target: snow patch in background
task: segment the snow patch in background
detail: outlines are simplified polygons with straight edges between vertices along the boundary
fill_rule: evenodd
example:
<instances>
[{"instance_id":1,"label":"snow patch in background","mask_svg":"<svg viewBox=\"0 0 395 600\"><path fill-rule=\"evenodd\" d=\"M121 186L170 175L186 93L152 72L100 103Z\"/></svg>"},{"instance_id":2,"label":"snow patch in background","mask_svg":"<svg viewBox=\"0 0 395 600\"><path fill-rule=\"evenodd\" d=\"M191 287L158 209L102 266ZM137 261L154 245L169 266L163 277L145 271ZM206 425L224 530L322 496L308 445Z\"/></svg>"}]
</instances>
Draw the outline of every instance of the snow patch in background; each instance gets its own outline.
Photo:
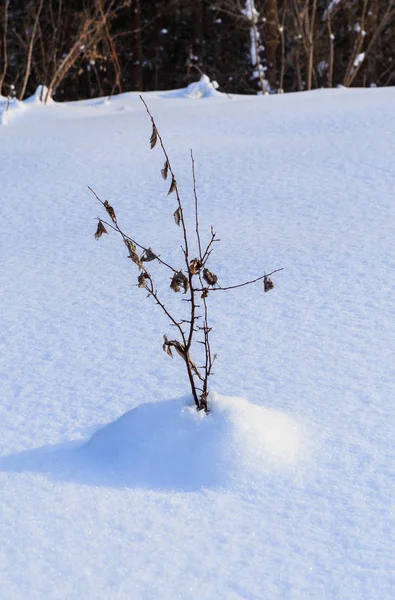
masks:
<instances>
[{"instance_id":1,"label":"snow patch in background","mask_svg":"<svg viewBox=\"0 0 395 600\"><path fill-rule=\"evenodd\" d=\"M207 75L202 75L199 81L190 84L185 88L162 93L161 96L167 98L173 98L177 97L182 98L189 98L193 99L210 98L224 96L221 92L217 91L219 86L216 81L211 81Z\"/></svg>"},{"instance_id":2,"label":"snow patch in background","mask_svg":"<svg viewBox=\"0 0 395 600\"><path fill-rule=\"evenodd\" d=\"M253 404L242 398L226 397L211 393L210 400L211 412L207 415L198 411L183 399L141 405L129 411L113 422L98 430L80 450L92 469L102 472L107 480L110 473L116 484L157 488L173 488L186 490L208 487L226 486L230 483L252 478L254 473L263 475L269 471L286 468L294 463L300 451L300 432L297 423L288 415Z\"/></svg>"},{"instance_id":3,"label":"snow patch in background","mask_svg":"<svg viewBox=\"0 0 395 600\"><path fill-rule=\"evenodd\" d=\"M25 108L22 102L15 98L8 98L0 95L0 125L8 125L9 121L14 115L16 113L21 111Z\"/></svg>"},{"instance_id":4,"label":"snow patch in background","mask_svg":"<svg viewBox=\"0 0 395 600\"><path fill-rule=\"evenodd\" d=\"M218 88L218 83L215 81L210 81L209 77L203 74L201 78L198 82L192 83L186 88L186 96L192 98L201 98L214 97L219 95Z\"/></svg>"},{"instance_id":5,"label":"snow patch in background","mask_svg":"<svg viewBox=\"0 0 395 600\"><path fill-rule=\"evenodd\" d=\"M43 85L39 85L37 88L35 93L31 96L24 100L24 103L29 104L47 104L45 105L53 104L54 100L50 97L46 100L48 94L48 90L47 86Z\"/></svg>"},{"instance_id":6,"label":"snow patch in background","mask_svg":"<svg viewBox=\"0 0 395 600\"><path fill-rule=\"evenodd\" d=\"M16 98L9 98L0 96L0 125L7 125L11 119L16 114L26 110L27 105L45 105L45 101L48 91L47 86L40 85L37 88L35 93L31 96L22 101L21 101ZM50 97L47 102L46 105L54 104L54 100Z\"/></svg>"},{"instance_id":7,"label":"snow patch in background","mask_svg":"<svg viewBox=\"0 0 395 600\"><path fill-rule=\"evenodd\" d=\"M56 105L56 113L59 117L62 114L65 107L80 108L111 109L115 111L127 111L132 109L131 104L138 99L139 94L132 92L128 92L110 97L107 96L102 98L68 102L55 102L51 96L45 103L48 91L48 87L40 85L34 94L22 101L17 100L0 96L0 125L7 125L12 117L19 112L28 109L46 107L50 105ZM152 92L147 92L143 95L165 98L183 98L198 99L220 97L225 95L217 91L218 87L218 82L210 80L208 76L202 75L199 81L192 83L185 88L158 93Z\"/></svg>"}]
</instances>

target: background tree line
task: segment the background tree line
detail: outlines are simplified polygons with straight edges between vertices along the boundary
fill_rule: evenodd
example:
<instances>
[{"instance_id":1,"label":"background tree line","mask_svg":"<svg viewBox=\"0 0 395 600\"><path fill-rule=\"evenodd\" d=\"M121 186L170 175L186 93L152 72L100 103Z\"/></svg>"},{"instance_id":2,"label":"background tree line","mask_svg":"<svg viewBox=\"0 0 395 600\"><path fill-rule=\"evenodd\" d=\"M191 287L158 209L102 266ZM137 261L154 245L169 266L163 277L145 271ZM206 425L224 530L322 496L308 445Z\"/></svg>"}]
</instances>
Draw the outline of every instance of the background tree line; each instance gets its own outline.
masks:
<instances>
[{"instance_id":1,"label":"background tree line","mask_svg":"<svg viewBox=\"0 0 395 600\"><path fill-rule=\"evenodd\" d=\"M350 86L395 85L395 0L0 0L0 95L15 96L21 99L33 93L39 84L45 84L58 101L107 95L126 91L159 90L183 87L204 72L227 92L250 93L258 91L286 92L341 85Z\"/></svg>"}]
</instances>

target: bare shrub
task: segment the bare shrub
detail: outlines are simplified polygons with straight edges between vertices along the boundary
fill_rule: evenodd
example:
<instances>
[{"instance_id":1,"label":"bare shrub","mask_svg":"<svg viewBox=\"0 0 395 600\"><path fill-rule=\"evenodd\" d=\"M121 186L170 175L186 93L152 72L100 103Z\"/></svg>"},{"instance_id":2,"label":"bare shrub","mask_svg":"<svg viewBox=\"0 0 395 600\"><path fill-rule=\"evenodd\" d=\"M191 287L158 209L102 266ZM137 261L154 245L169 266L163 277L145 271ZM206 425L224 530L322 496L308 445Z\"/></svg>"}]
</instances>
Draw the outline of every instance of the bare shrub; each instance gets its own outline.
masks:
<instances>
[{"instance_id":1,"label":"bare shrub","mask_svg":"<svg viewBox=\"0 0 395 600\"><path fill-rule=\"evenodd\" d=\"M191 391L197 410L208 412L209 379L217 357L212 351L210 340L209 305L208 298L210 294L242 287L262 281L264 292L270 291L275 286L270 276L282 268L257 277L253 280L234 285L221 287L218 276L207 267L214 248L214 244L219 241L213 227L211 229L208 243L204 245L200 234L198 197L196 187L195 163L192 151L191 152L195 220L193 233L188 229L176 177L171 162L155 121L144 100L140 95L152 123L152 132L150 140L151 150L157 146L161 148L165 161L161 173L163 179L169 181L168 195L174 195L176 207L173 214L174 221L181 231L182 239L182 256L178 265L174 266L165 261L150 245L138 242L136 238L125 233L120 225L114 209L108 200L102 201L93 189L89 188L103 207L108 218L99 218L94 238L99 239L110 230L115 231L124 242L129 257L138 270L136 282L137 287L146 291L161 309L175 331L175 336L163 335L163 349L171 358L176 353L181 359L185 367ZM158 290L146 264L156 260L162 267L170 272L170 289L175 293L180 293L183 299L188 305L188 317L185 319L171 313L165 305L162 292ZM203 364L198 364L194 354L201 356L197 351L197 343L203 347ZM196 254L191 253L194 245L197 249Z\"/></svg>"}]
</instances>

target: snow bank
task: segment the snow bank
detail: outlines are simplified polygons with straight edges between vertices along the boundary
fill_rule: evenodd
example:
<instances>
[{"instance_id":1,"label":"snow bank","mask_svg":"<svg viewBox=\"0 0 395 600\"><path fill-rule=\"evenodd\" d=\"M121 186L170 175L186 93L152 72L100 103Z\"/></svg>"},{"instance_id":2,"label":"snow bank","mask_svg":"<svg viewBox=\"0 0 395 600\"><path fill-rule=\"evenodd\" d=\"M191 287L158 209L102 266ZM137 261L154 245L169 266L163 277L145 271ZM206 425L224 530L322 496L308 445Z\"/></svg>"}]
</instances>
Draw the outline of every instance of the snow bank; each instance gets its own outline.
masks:
<instances>
[{"instance_id":1,"label":"snow bank","mask_svg":"<svg viewBox=\"0 0 395 600\"><path fill-rule=\"evenodd\" d=\"M102 472L106 478L110 472L118 484L187 489L195 489L201 487L223 486L269 470L287 467L294 462L299 452L300 436L298 427L294 420L287 415L252 404L245 399L225 397L212 393L210 402L211 412L207 415L198 412L183 399L142 405L128 412L115 421L98 430L81 450L94 468Z\"/></svg>"}]
</instances>

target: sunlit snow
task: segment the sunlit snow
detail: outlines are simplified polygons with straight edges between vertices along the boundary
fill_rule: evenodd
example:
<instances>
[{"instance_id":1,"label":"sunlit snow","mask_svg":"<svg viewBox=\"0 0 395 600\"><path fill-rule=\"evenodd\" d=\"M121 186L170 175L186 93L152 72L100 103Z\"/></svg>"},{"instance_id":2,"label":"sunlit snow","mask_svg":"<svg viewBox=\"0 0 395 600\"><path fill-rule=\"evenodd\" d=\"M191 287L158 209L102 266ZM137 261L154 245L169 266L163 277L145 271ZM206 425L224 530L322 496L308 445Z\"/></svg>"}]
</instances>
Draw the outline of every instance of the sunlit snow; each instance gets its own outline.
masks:
<instances>
[{"instance_id":1,"label":"sunlit snow","mask_svg":"<svg viewBox=\"0 0 395 600\"><path fill-rule=\"evenodd\" d=\"M137 273L115 235L93 239L101 208L86 186L111 201L124 228L174 263L180 255L179 231L173 220L174 201L160 175L164 160L158 148L150 150L151 123L137 94L44 106L37 94L27 103L1 98L0 375L0 597L5 599L234 600L305 599L392 600L395 585L394 552L395 449L393 438L394 404L394 189L395 89L325 89L307 93L252 97L223 95L206 78L184 90L144 93L170 154L188 219L193 219L190 149L194 150L202 232L206 240L213 224L220 238L210 262L222 285L231 285L283 267L273 278L276 287L265 295L262 284L210 295L213 352L219 353L212 382L211 413L205 417L193 411L181 362L162 353L163 334L170 334L168 322L136 284ZM156 271L157 286L168 289L168 274ZM180 298L169 291L168 307L176 307Z\"/></svg>"}]
</instances>

